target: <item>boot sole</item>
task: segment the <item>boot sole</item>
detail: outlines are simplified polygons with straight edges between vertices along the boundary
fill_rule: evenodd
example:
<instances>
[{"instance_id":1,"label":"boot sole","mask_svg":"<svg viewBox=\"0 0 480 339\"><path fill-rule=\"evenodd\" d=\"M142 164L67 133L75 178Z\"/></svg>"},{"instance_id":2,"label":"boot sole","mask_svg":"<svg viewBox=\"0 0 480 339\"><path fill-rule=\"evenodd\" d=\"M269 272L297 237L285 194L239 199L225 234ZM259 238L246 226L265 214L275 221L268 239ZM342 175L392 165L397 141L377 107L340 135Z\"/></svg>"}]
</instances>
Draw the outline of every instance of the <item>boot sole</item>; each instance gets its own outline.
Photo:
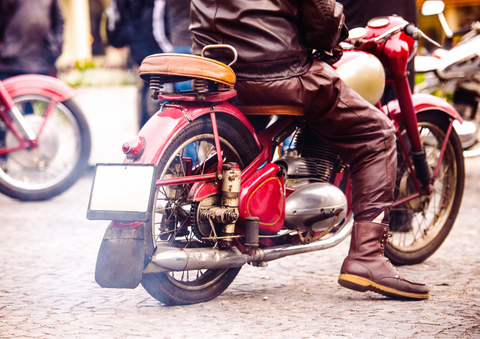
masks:
<instances>
[{"instance_id":1,"label":"boot sole","mask_svg":"<svg viewBox=\"0 0 480 339\"><path fill-rule=\"evenodd\" d=\"M342 286L346 288L361 292L371 291L387 296L395 298L423 299L429 298L429 293L421 294L405 292L374 283L372 281L358 276L346 274L341 274L338 279L338 283Z\"/></svg>"}]
</instances>

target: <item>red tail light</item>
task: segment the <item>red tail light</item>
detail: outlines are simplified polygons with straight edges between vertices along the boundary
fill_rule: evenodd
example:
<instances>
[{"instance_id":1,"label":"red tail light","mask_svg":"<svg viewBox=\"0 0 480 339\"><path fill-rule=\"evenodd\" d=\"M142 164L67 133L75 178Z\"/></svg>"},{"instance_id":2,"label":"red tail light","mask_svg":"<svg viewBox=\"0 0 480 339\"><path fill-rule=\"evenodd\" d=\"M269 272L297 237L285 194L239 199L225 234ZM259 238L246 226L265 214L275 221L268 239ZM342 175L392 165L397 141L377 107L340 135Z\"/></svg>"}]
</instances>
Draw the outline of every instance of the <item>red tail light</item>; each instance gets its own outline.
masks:
<instances>
[{"instance_id":1,"label":"red tail light","mask_svg":"<svg viewBox=\"0 0 480 339\"><path fill-rule=\"evenodd\" d=\"M145 138L140 136L138 136L133 139L129 141L124 143L122 146L122 150L128 159L133 160L134 160L140 157L144 150L145 146Z\"/></svg>"}]
</instances>

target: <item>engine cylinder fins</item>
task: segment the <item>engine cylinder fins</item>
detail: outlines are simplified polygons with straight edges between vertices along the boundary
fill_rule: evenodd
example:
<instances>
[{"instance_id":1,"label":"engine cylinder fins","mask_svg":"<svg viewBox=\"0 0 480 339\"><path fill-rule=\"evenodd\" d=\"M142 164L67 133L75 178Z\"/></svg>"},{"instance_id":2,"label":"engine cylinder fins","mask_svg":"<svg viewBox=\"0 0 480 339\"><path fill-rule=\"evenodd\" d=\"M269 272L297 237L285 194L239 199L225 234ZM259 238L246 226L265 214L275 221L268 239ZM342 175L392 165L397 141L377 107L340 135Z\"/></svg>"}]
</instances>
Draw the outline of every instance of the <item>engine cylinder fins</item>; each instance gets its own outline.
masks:
<instances>
[{"instance_id":1,"label":"engine cylinder fins","mask_svg":"<svg viewBox=\"0 0 480 339\"><path fill-rule=\"evenodd\" d=\"M314 176L324 182L331 182L332 179L338 168L341 163L338 153L316 134L313 130L308 127L304 127L296 135L293 144L302 158L309 159L313 159L316 165L316 167L313 173L311 172Z\"/></svg>"},{"instance_id":2,"label":"engine cylinder fins","mask_svg":"<svg viewBox=\"0 0 480 339\"><path fill-rule=\"evenodd\" d=\"M300 130L297 134L295 138L294 143L299 153L303 157L309 157L322 159L334 162L338 161L339 156L337 152L332 148L311 129L309 127L305 127Z\"/></svg>"},{"instance_id":3,"label":"engine cylinder fins","mask_svg":"<svg viewBox=\"0 0 480 339\"><path fill-rule=\"evenodd\" d=\"M335 172L335 165L331 161L327 161L322 159L306 158L299 158L293 159L283 159L277 162L275 162L285 168L285 172L289 178L315 178L322 182L329 182Z\"/></svg>"}]
</instances>

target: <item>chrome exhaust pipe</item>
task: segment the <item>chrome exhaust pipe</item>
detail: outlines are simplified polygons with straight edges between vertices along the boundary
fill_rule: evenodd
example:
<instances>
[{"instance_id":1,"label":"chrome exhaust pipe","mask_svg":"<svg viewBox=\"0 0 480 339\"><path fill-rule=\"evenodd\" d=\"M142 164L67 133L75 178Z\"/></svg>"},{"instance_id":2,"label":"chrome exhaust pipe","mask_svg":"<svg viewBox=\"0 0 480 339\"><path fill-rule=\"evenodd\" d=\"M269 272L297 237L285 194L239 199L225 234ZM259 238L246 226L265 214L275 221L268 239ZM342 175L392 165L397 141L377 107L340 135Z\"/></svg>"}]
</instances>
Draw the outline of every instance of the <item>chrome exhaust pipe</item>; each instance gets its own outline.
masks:
<instances>
[{"instance_id":1,"label":"chrome exhaust pipe","mask_svg":"<svg viewBox=\"0 0 480 339\"><path fill-rule=\"evenodd\" d=\"M158 247L151 261L143 271L145 273L156 273L164 271L176 271L225 268L234 267L240 267L249 262L254 263L266 262L292 255L327 249L336 246L346 238L351 233L353 225L353 217L351 214L345 222L332 236L304 245L283 245L265 249L256 249L253 255L245 254L241 253L235 246L227 249L209 248L187 248L183 249L168 247Z\"/></svg>"}]
</instances>

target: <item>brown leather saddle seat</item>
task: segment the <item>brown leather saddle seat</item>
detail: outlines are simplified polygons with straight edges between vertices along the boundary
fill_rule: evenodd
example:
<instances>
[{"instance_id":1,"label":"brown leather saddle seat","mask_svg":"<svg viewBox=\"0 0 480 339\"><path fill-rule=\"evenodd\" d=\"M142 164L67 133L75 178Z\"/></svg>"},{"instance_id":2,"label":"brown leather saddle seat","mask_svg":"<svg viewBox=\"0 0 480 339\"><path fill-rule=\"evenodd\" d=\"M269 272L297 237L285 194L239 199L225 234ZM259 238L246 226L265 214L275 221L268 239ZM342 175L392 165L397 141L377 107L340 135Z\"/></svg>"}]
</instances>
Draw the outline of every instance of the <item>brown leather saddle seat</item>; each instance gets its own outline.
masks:
<instances>
[{"instance_id":1,"label":"brown leather saddle seat","mask_svg":"<svg viewBox=\"0 0 480 339\"><path fill-rule=\"evenodd\" d=\"M208 58L193 55L170 53L163 53L147 56L143 61L139 68L138 73L143 80L147 82L154 78L164 83L171 83L194 79L199 79L211 81L223 84L233 88L236 82L236 76L233 70L224 63ZM306 111L303 106L291 105L271 105L267 106L236 106L244 115L285 115L302 116L306 115Z\"/></svg>"},{"instance_id":2,"label":"brown leather saddle seat","mask_svg":"<svg viewBox=\"0 0 480 339\"><path fill-rule=\"evenodd\" d=\"M216 60L193 55L169 53L149 55L143 60L139 68L138 74L144 81L149 82L152 76L159 76L164 83L169 83L183 81L191 79L201 79L221 83L231 87L235 86L236 78L234 71L228 66Z\"/></svg>"}]
</instances>

